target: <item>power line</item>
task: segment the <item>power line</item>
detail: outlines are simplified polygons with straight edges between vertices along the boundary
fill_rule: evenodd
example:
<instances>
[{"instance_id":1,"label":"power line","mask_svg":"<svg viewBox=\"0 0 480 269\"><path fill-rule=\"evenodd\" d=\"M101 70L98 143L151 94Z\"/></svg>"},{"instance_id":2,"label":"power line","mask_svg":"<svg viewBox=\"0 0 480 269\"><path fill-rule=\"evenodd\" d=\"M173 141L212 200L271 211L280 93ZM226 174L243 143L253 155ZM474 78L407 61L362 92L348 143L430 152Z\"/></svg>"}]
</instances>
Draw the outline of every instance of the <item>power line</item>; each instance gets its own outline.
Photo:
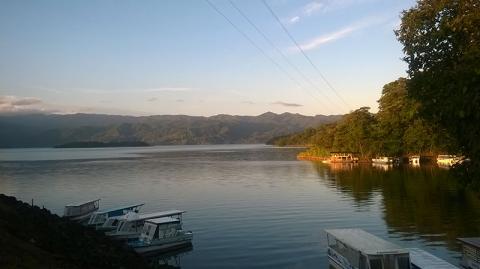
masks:
<instances>
[{"instance_id":1,"label":"power line","mask_svg":"<svg viewBox=\"0 0 480 269\"><path fill-rule=\"evenodd\" d=\"M265 5L272 15L280 25L284 31L302 54L310 64L316 71L327 85L344 104L350 109L351 109L350 105L345 101L337 91L326 78L301 47L278 17L273 10L268 4L266 0L262 0L263 4Z\"/></svg>"},{"instance_id":2,"label":"power line","mask_svg":"<svg viewBox=\"0 0 480 269\"><path fill-rule=\"evenodd\" d=\"M276 50L289 65L291 68L295 69L296 72L299 73L302 78L309 84L314 88L325 98L331 103L334 104L331 99L318 88L300 69L288 59L288 58L274 43L266 34L261 31L259 27L236 5L235 4L232 0L229 0L230 3L239 13L256 31L258 33Z\"/></svg>"},{"instance_id":3,"label":"power line","mask_svg":"<svg viewBox=\"0 0 480 269\"><path fill-rule=\"evenodd\" d=\"M324 103L322 101L308 91L294 78L278 63L270 56L259 46L244 32L234 23L209 0L205 0L209 5L211 7L220 15L238 32L252 45L258 50L281 71L300 88L308 93L319 102Z\"/></svg>"}]
</instances>

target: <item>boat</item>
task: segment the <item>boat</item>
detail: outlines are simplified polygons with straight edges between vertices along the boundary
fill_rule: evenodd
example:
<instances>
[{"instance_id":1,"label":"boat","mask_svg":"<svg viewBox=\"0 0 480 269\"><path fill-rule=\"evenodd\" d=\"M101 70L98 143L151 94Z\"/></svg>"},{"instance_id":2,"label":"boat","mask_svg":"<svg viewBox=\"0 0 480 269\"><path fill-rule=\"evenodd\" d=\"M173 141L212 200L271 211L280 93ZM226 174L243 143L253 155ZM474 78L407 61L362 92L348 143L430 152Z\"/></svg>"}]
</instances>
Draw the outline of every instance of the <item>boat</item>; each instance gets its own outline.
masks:
<instances>
[{"instance_id":1,"label":"boat","mask_svg":"<svg viewBox=\"0 0 480 269\"><path fill-rule=\"evenodd\" d=\"M418 248L407 248L408 252L409 251L411 266L412 269L459 269L457 267L423 250Z\"/></svg>"},{"instance_id":2,"label":"boat","mask_svg":"<svg viewBox=\"0 0 480 269\"><path fill-rule=\"evenodd\" d=\"M81 202L70 204L65 206L64 211L64 217L68 218L73 221L76 221L82 223L86 222L92 214L94 212L98 210L99 208L99 203L100 199L94 199L96 200L92 200Z\"/></svg>"},{"instance_id":3,"label":"boat","mask_svg":"<svg viewBox=\"0 0 480 269\"><path fill-rule=\"evenodd\" d=\"M327 254L330 264L337 269L432 269L436 268L441 269L450 269L457 268L449 263L423 250L414 248L410 249L406 249L368 233L361 229L333 229L326 230L328 246Z\"/></svg>"},{"instance_id":4,"label":"boat","mask_svg":"<svg viewBox=\"0 0 480 269\"><path fill-rule=\"evenodd\" d=\"M138 254L145 254L172 250L177 248L181 248L191 244L193 233L190 231L184 231L182 228L182 224L180 219L171 217L162 217L160 218L150 219L145 221L142 232L137 240L129 242L128 245L134 249Z\"/></svg>"},{"instance_id":5,"label":"boat","mask_svg":"<svg viewBox=\"0 0 480 269\"><path fill-rule=\"evenodd\" d=\"M438 155L437 158L437 164L440 166L447 166L449 167L462 162L463 158L459 157L458 157L455 155Z\"/></svg>"},{"instance_id":6,"label":"boat","mask_svg":"<svg viewBox=\"0 0 480 269\"><path fill-rule=\"evenodd\" d=\"M392 268L401 269L410 269L410 259L408 251L394 244L377 237L360 229L331 229L325 231L327 235L328 248L327 253L330 264L337 269L352 269L356 268L373 269L388 269Z\"/></svg>"},{"instance_id":7,"label":"boat","mask_svg":"<svg viewBox=\"0 0 480 269\"><path fill-rule=\"evenodd\" d=\"M460 238L456 239L462 244L462 256L461 265L466 268L471 269L479 269L480 267L480 237L473 237L471 238Z\"/></svg>"},{"instance_id":8,"label":"boat","mask_svg":"<svg viewBox=\"0 0 480 269\"><path fill-rule=\"evenodd\" d=\"M420 164L420 156L418 155L412 155L414 156L410 156L409 159L409 163L414 166L419 166Z\"/></svg>"},{"instance_id":9,"label":"boat","mask_svg":"<svg viewBox=\"0 0 480 269\"><path fill-rule=\"evenodd\" d=\"M170 217L175 218L182 221L182 215L186 211L174 210L168 210L170 211L165 211L149 213L145 214L140 214L133 212L129 212L120 218L118 225L116 230L108 232L106 232L106 235L118 240L134 240L138 238L142 232L145 221L147 220L165 217Z\"/></svg>"},{"instance_id":10,"label":"boat","mask_svg":"<svg viewBox=\"0 0 480 269\"><path fill-rule=\"evenodd\" d=\"M358 156L357 158L358 153L346 152L331 152L330 161L330 163L357 163L359 160Z\"/></svg>"},{"instance_id":11,"label":"boat","mask_svg":"<svg viewBox=\"0 0 480 269\"><path fill-rule=\"evenodd\" d=\"M392 164L394 163L394 159L393 157L389 157L381 156L383 157L372 158L372 163L381 164Z\"/></svg>"},{"instance_id":12,"label":"boat","mask_svg":"<svg viewBox=\"0 0 480 269\"><path fill-rule=\"evenodd\" d=\"M139 209L145 204L143 202L138 204L126 205L108 209L96 211L91 215L89 220L86 226L91 226L103 230L110 230L115 228L117 222L114 221L118 218L113 218L110 222L108 218L116 217L124 215L128 212L132 211L138 213Z\"/></svg>"}]
</instances>

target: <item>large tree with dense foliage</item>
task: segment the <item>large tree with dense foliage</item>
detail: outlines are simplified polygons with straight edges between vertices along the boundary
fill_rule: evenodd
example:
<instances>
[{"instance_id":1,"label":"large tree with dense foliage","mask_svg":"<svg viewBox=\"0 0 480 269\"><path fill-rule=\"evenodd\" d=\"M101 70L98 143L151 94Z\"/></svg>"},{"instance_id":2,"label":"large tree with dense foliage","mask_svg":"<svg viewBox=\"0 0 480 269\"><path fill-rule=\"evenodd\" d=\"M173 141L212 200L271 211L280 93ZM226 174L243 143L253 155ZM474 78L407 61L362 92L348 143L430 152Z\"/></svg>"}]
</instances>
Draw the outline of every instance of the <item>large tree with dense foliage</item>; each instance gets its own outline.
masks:
<instances>
[{"instance_id":1,"label":"large tree with dense foliage","mask_svg":"<svg viewBox=\"0 0 480 269\"><path fill-rule=\"evenodd\" d=\"M462 151L471 159L470 168L466 170L472 178L479 179L480 175L480 30L480 0L419 0L416 6L403 12L401 27L396 33L400 42L404 45L405 60L408 64L408 73L410 77L408 85L409 95L421 103L420 111L425 118L442 126L458 140Z\"/></svg>"}]
</instances>

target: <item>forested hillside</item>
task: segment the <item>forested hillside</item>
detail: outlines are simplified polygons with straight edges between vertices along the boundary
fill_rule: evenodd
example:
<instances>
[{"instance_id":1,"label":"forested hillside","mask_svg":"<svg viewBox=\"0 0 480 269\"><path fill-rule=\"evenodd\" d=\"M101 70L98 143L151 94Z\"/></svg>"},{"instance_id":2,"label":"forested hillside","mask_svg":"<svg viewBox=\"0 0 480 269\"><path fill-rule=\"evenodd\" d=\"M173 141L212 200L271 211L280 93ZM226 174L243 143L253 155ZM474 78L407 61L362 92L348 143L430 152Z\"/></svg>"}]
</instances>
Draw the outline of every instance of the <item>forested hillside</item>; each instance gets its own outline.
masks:
<instances>
[{"instance_id":1,"label":"forested hillside","mask_svg":"<svg viewBox=\"0 0 480 269\"><path fill-rule=\"evenodd\" d=\"M269 112L256 116L242 116L220 115L208 117L177 115L168 115L137 117L129 116L103 115L92 114L50 115L41 114L29 115L6 115L0 116L0 147L47 147L74 142L90 141L101 142L116 142L135 141L144 142L151 145L196 144L259 143L263 143L276 136L297 132L309 127L318 126L322 124L334 122L341 117L336 115L326 116L321 115L313 116L306 116L288 113L278 114Z\"/></svg>"}]
</instances>

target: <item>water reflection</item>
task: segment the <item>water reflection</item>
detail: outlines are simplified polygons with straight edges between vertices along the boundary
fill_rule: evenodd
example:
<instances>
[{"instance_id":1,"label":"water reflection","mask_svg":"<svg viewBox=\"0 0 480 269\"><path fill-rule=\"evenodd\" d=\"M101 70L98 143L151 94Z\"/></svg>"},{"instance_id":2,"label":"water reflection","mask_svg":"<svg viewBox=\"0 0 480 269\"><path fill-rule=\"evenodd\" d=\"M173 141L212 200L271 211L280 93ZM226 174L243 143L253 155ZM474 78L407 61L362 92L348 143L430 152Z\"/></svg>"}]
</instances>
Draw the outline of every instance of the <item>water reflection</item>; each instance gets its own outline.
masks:
<instances>
[{"instance_id":1,"label":"water reflection","mask_svg":"<svg viewBox=\"0 0 480 269\"><path fill-rule=\"evenodd\" d=\"M146 257L148 265L152 268L157 269L167 269L171 268L180 269L181 267L181 261L182 257L186 255L193 250L193 245L188 245L178 249L164 253L153 255Z\"/></svg>"},{"instance_id":2,"label":"water reflection","mask_svg":"<svg viewBox=\"0 0 480 269\"><path fill-rule=\"evenodd\" d=\"M406 241L419 239L428 245L433 246L445 245L451 250L459 250L456 241L456 237L475 236L480 235L480 200L478 196L461 188L458 181L447 170L439 169L435 166L426 166L416 167L404 166L373 169L368 165L355 165L339 168L339 166L330 166L319 163L314 163L315 168L321 178L325 179L328 185L352 197L355 204L360 207L368 204L376 195L381 195L381 205L383 212L383 218L389 228L389 232Z\"/></svg>"}]
</instances>

